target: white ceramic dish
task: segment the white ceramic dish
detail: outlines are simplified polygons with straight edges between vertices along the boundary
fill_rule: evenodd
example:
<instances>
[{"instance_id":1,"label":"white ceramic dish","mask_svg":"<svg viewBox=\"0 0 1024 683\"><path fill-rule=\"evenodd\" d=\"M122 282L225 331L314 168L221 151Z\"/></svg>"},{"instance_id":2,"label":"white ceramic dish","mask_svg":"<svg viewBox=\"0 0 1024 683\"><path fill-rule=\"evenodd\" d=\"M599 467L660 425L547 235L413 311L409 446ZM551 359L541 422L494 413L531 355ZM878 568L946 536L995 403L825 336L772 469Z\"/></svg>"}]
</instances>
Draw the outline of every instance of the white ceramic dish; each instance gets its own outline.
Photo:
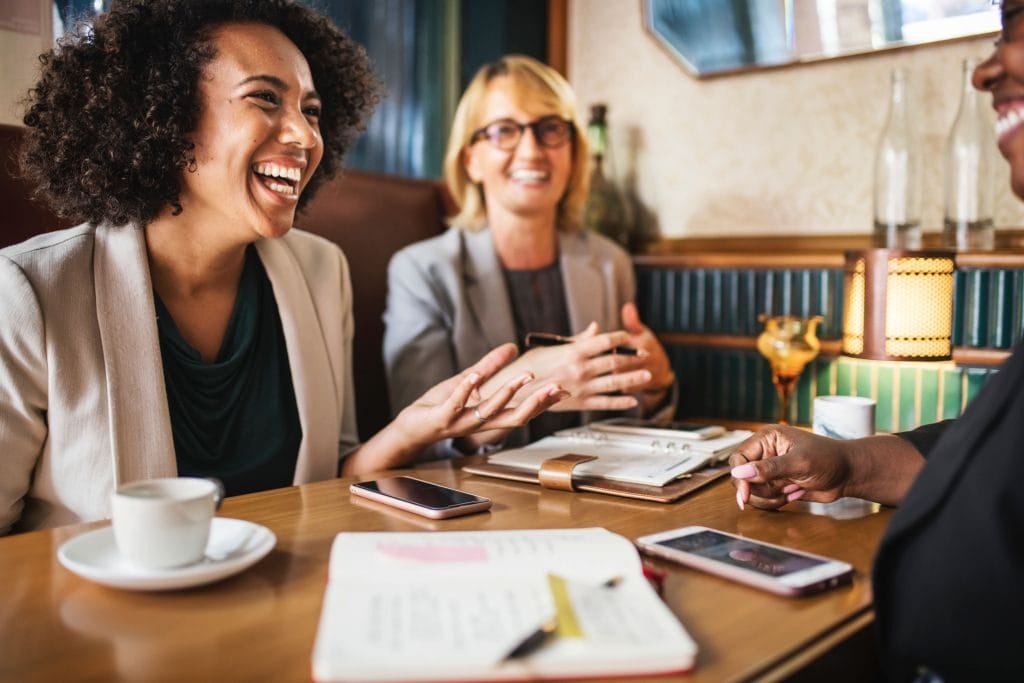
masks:
<instances>
[{"instance_id":1,"label":"white ceramic dish","mask_svg":"<svg viewBox=\"0 0 1024 683\"><path fill-rule=\"evenodd\" d=\"M264 526L243 520L217 517L212 520L209 539L203 560L183 567L157 570L139 569L128 563L118 552L111 527L107 526L78 535L61 545L57 554L60 564L79 576L107 586L129 590L171 590L207 584L233 575L251 566L268 554L276 544L276 536Z\"/></svg>"}]
</instances>

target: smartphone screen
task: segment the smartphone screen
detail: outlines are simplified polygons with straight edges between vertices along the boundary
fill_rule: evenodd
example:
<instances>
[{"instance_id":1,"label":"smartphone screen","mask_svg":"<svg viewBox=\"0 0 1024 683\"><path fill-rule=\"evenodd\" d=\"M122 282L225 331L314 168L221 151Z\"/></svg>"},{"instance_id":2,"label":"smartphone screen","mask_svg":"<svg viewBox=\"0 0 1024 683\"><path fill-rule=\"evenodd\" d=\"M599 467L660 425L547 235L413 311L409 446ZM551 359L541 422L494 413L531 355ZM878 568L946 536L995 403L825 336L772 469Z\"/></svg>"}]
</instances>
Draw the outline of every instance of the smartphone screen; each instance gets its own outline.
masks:
<instances>
[{"instance_id":1,"label":"smartphone screen","mask_svg":"<svg viewBox=\"0 0 1024 683\"><path fill-rule=\"evenodd\" d=\"M486 499L461 491L445 487L409 477L400 476L385 479L356 483L353 486L427 508L438 510L481 502Z\"/></svg>"},{"instance_id":2,"label":"smartphone screen","mask_svg":"<svg viewBox=\"0 0 1024 683\"><path fill-rule=\"evenodd\" d=\"M853 581L855 570L849 563L754 540L699 526L690 526L641 537L636 541L640 549L660 557L732 580L784 596L796 596L809 594Z\"/></svg>"},{"instance_id":3,"label":"smartphone screen","mask_svg":"<svg viewBox=\"0 0 1024 683\"><path fill-rule=\"evenodd\" d=\"M724 535L709 530L705 530L683 536L658 541L656 545L689 553L751 571L770 577L781 577L826 564L827 561L790 552L783 549L759 544L747 540Z\"/></svg>"}]
</instances>

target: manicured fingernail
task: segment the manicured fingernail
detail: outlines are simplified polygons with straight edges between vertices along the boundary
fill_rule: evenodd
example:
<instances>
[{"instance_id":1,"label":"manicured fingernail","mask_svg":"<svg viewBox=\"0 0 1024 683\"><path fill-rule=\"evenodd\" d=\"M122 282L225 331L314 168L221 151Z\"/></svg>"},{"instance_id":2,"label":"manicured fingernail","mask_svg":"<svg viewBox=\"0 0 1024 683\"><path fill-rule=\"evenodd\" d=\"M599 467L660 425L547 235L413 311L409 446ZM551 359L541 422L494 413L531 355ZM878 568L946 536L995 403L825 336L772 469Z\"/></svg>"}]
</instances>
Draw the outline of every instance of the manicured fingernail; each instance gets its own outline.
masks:
<instances>
[{"instance_id":1,"label":"manicured fingernail","mask_svg":"<svg viewBox=\"0 0 1024 683\"><path fill-rule=\"evenodd\" d=\"M737 489L736 494L736 499L738 506L741 511L745 509L745 505L741 491Z\"/></svg>"},{"instance_id":2,"label":"manicured fingernail","mask_svg":"<svg viewBox=\"0 0 1024 683\"><path fill-rule=\"evenodd\" d=\"M517 381L520 385L524 385L534 380L534 376L532 372L527 372L520 376Z\"/></svg>"},{"instance_id":3,"label":"manicured fingernail","mask_svg":"<svg viewBox=\"0 0 1024 683\"><path fill-rule=\"evenodd\" d=\"M789 485L788 485L782 489L784 494L789 494L800 489L800 485L794 483Z\"/></svg>"},{"instance_id":4,"label":"manicured fingernail","mask_svg":"<svg viewBox=\"0 0 1024 683\"><path fill-rule=\"evenodd\" d=\"M475 372L472 372L467 378L470 382L474 384L478 382L480 378L479 374Z\"/></svg>"},{"instance_id":5,"label":"manicured fingernail","mask_svg":"<svg viewBox=\"0 0 1024 683\"><path fill-rule=\"evenodd\" d=\"M731 472L732 477L739 479L747 479L757 476L757 469L750 463L746 463L733 468Z\"/></svg>"},{"instance_id":6,"label":"manicured fingernail","mask_svg":"<svg viewBox=\"0 0 1024 683\"><path fill-rule=\"evenodd\" d=\"M801 489L787 495L787 501L792 502L797 500L804 496L806 492L806 490Z\"/></svg>"},{"instance_id":7,"label":"manicured fingernail","mask_svg":"<svg viewBox=\"0 0 1024 683\"><path fill-rule=\"evenodd\" d=\"M652 378L652 373L649 371L645 370L644 372L643 370L643 377L644 381L650 381Z\"/></svg>"}]
</instances>

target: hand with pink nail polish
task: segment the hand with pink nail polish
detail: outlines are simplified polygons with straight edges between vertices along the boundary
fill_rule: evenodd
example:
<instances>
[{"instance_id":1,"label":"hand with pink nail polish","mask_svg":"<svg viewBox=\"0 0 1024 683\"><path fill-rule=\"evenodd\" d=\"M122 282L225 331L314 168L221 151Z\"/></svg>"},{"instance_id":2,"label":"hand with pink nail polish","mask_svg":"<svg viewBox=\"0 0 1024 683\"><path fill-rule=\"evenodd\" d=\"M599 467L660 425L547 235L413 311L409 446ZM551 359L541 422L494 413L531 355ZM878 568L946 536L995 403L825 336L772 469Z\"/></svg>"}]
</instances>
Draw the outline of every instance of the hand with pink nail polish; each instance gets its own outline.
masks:
<instances>
[{"instance_id":1,"label":"hand with pink nail polish","mask_svg":"<svg viewBox=\"0 0 1024 683\"><path fill-rule=\"evenodd\" d=\"M876 436L846 441L827 438L793 427L774 425L762 429L740 445L729 459L739 507L743 509L747 503L757 508L776 509L796 500L831 502L843 496L856 496L889 505L899 504L923 463L923 457L910 442L893 435Z\"/></svg>"},{"instance_id":2,"label":"hand with pink nail polish","mask_svg":"<svg viewBox=\"0 0 1024 683\"><path fill-rule=\"evenodd\" d=\"M742 510L746 503L762 509L776 509L790 502L800 499L830 502L844 495L844 487L850 477L850 466L845 450L846 443L813 434L797 428L776 425L762 429L738 447L730 458L733 480L737 490L737 502Z\"/></svg>"}]
</instances>

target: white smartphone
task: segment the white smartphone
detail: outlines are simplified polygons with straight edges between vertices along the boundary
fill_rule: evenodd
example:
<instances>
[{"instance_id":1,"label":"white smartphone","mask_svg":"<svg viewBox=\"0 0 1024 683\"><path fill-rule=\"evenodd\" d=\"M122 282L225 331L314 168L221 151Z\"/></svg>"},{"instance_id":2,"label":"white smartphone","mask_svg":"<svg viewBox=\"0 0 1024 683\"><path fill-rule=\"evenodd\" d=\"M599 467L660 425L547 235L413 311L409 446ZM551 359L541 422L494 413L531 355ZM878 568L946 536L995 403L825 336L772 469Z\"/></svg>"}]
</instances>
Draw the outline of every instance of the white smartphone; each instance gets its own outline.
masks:
<instances>
[{"instance_id":1,"label":"white smartphone","mask_svg":"<svg viewBox=\"0 0 1024 683\"><path fill-rule=\"evenodd\" d=\"M589 427L595 430L610 432L702 440L719 437L726 433L726 429L721 426L677 421L661 422L636 418L615 418L606 420L589 423Z\"/></svg>"},{"instance_id":2,"label":"white smartphone","mask_svg":"<svg viewBox=\"0 0 1024 683\"><path fill-rule=\"evenodd\" d=\"M847 563L754 540L699 526L691 526L637 538L637 546L644 552L775 593L786 596L806 595L852 581L853 567Z\"/></svg>"},{"instance_id":3,"label":"white smartphone","mask_svg":"<svg viewBox=\"0 0 1024 683\"><path fill-rule=\"evenodd\" d=\"M488 510L492 504L491 499L408 476L397 476L389 478L353 483L350 487L350 493L434 519L449 518Z\"/></svg>"}]
</instances>

